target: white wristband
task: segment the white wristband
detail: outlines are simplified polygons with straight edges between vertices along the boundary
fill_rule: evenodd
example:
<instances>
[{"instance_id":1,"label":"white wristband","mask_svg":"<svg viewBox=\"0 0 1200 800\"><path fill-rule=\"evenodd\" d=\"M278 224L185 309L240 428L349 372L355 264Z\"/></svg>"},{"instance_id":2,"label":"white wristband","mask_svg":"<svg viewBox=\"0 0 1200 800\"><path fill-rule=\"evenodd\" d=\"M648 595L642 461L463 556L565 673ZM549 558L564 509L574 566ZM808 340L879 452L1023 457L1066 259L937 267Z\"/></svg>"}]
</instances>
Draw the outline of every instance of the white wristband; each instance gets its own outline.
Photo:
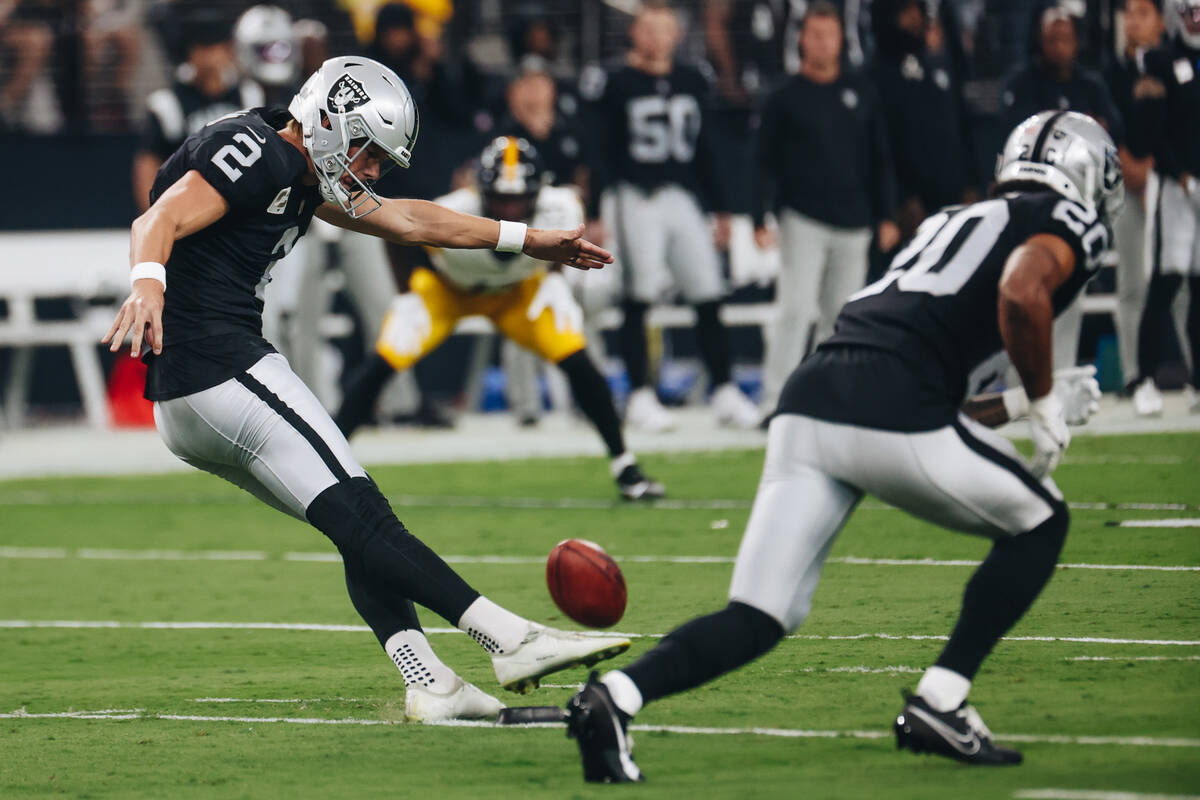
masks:
<instances>
[{"instance_id":1,"label":"white wristband","mask_svg":"<svg viewBox=\"0 0 1200 800\"><path fill-rule=\"evenodd\" d=\"M1027 415L1029 408L1027 395L1022 387L1006 389L1002 394L1003 403L1009 420L1011 421L1019 419Z\"/></svg>"},{"instance_id":2,"label":"white wristband","mask_svg":"<svg viewBox=\"0 0 1200 800\"><path fill-rule=\"evenodd\" d=\"M131 288L137 280L148 278L156 280L161 284L165 291L166 285L166 275L165 268L162 264L155 262L140 262L132 267L130 271L130 283Z\"/></svg>"},{"instance_id":3,"label":"white wristband","mask_svg":"<svg viewBox=\"0 0 1200 800\"><path fill-rule=\"evenodd\" d=\"M509 221L500 221L498 241L494 249L498 252L504 252L519 253L523 251L528 226L524 223Z\"/></svg>"}]
</instances>

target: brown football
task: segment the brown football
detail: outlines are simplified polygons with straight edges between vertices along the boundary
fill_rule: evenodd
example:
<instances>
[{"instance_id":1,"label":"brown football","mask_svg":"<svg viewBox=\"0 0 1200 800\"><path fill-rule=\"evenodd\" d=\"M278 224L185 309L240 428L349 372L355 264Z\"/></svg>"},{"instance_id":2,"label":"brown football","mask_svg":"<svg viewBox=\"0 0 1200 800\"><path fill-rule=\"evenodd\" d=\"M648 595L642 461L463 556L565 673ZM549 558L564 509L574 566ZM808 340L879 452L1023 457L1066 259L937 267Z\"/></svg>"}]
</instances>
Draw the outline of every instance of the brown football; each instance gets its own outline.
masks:
<instances>
[{"instance_id":1,"label":"brown football","mask_svg":"<svg viewBox=\"0 0 1200 800\"><path fill-rule=\"evenodd\" d=\"M626 608L627 594L623 576L616 562L597 544L583 539L567 539L555 546L547 559L546 576L550 594L555 603L568 617L585 626L596 628L610 627L621 619Z\"/></svg>"}]
</instances>

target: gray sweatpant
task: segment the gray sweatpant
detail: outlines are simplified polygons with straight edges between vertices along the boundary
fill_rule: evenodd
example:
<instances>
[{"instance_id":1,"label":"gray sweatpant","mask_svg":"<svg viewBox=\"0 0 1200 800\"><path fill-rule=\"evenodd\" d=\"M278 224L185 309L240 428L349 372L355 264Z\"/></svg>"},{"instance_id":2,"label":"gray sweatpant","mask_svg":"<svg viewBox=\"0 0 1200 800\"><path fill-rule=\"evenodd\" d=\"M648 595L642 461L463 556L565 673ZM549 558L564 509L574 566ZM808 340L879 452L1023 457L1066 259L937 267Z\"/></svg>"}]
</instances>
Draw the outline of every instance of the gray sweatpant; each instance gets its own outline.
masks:
<instances>
[{"instance_id":1,"label":"gray sweatpant","mask_svg":"<svg viewBox=\"0 0 1200 800\"><path fill-rule=\"evenodd\" d=\"M776 284L775 320L766 329L765 343L763 408L773 408L788 376L805 355L806 349L832 334L834 320L848 296L863 287L867 273L871 232L868 228L852 229L837 228L812 219L790 209L784 209L779 218L781 258L780 274Z\"/></svg>"}]
</instances>

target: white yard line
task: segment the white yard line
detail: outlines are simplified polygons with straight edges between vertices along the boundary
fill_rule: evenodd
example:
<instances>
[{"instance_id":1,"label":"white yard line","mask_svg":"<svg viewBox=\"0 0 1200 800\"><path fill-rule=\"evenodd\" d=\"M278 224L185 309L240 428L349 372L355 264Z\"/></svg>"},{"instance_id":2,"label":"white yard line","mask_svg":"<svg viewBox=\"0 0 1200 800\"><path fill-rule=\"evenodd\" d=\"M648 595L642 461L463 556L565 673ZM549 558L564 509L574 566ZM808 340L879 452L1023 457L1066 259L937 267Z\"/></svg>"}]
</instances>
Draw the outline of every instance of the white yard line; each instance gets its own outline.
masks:
<instances>
[{"instance_id":1,"label":"white yard line","mask_svg":"<svg viewBox=\"0 0 1200 800\"><path fill-rule=\"evenodd\" d=\"M149 719L204 722L231 722L247 724L348 725L372 726L405 724L397 721L376 719L346 718L337 719L319 718L191 715L141 712L137 710L76 711L43 713L31 713L19 709L10 713L0 713L0 719L62 719L113 720ZM876 730L815 730L757 727L743 727L733 728L634 724L629 729L640 732L666 732L685 735L749 735L791 738L832 738L883 739L892 737L891 732ZM1014 742L1114 746L1200 748L1200 739L1168 737L1130 736L1123 737L1028 734L996 734L997 739ZM452 720L433 724L442 727L469 727L502 730L517 727L562 727L556 723L518 726L500 726L488 721Z\"/></svg>"},{"instance_id":2,"label":"white yard line","mask_svg":"<svg viewBox=\"0 0 1200 800\"><path fill-rule=\"evenodd\" d=\"M1117 527L1136 528L1200 528L1200 518L1175 518L1173 519L1124 520L1117 523Z\"/></svg>"},{"instance_id":3,"label":"white yard line","mask_svg":"<svg viewBox=\"0 0 1200 800\"><path fill-rule=\"evenodd\" d=\"M1175 662L1200 661L1200 656L1181 656L1177 657L1165 656L1127 656L1123 657L1107 656L1077 656L1068 658L1064 660L1075 662Z\"/></svg>"},{"instance_id":4,"label":"white yard line","mask_svg":"<svg viewBox=\"0 0 1200 800\"><path fill-rule=\"evenodd\" d=\"M419 508L435 507L458 508L541 510L610 510L616 508L635 508L623 500L613 499L565 497L550 498L540 497L458 495L426 495L397 494L386 496L392 506ZM0 488L0 505L37 506L120 505L147 503L147 495L124 492L77 492L67 495L57 492L38 490L21 490L5 491ZM639 506L659 510L749 510L753 499L748 496L743 498L665 499ZM1072 501L1067 503L1072 510L1089 511L1187 511L1200 510L1200 505L1174 502L1098 502ZM252 496L241 494L218 496L167 493L154 495L150 498L155 504L188 505L252 505L258 502ZM891 506L869 499L858 506L865 510L897 510Z\"/></svg>"},{"instance_id":5,"label":"white yard line","mask_svg":"<svg viewBox=\"0 0 1200 800\"><path fill-rule=\"evenodd\" d=\"M255 703L278 704L292 704L326 702L373 702L368 698L348 698L344 697L322 698L240 698L218 697L191 698L188 702L199 703ZM544 688L548 684L542 684Z\"/></svg>"},{"instance_id":6,"label":"white yard line","mask_svg":"<svg viewBox=\"0 0 1200 800\"><path fill-rule=\"evenodd\" d=\"M1200 795L1158 794L1102 790L1080 790L1053 788L1039 788L1016 791L1012 796L1021 800L1200 800Z\"/></svg>"},{"instance_id":7,"label":"white yard line","mask_svg":"<svg viewBox=\"0 0 1200 800\"><path fill-rule=\"evenodd\" d=\"M312 623L189 621L144 621L138 622L107 620L95 621L47 620L0 620L0 629L24 629L39 628L62 629L135 629L164 630L269 630L358 633L369 632L369 627L362 625ZM1033 636L1004 637L1004 641L1049 643L1060 642L1094 644L1134 644L1158 646L1200 646L1200 640L1142 639L1109 637ZM895 634L880 632L821 635L795 634L784 637L790 639L834 641L851 641L873 639L900 641L946 641L947 635ZM593 630L578 632L591 637L662 638L667 634ZM462 634L457 628L425 628L425 634Z\"/></svg>"},{"instance_id":8,"label":"white yard line","mask_svg":"<svg viewBox=\"0 0 1200 800\"><path fill-rule=\"evenodd\" d=\"M254 561L273 560L277 557L263 551L211 551L111 549L83 548L73 550L65 548L0 547L0 559L36 559L207 561ZM929 558L909 559L845 556L827 559L829 563L859 566L903 566L972 567L980 565L978 560L960 559L945 560ZM617 562L641 564L731 564L736 560L731 556L697 555L614 555ZM1200 565L1179 565L1063 563L1056 566L1060 569L1131 571L1200 572ZM546 559L541 556L490 555L443 555L443 561L452 564L507 565L541 565ZM341 563L341 556L335 552L287 552L278 557L281 561L307 563Z\"/></svg>"}]
</instances>

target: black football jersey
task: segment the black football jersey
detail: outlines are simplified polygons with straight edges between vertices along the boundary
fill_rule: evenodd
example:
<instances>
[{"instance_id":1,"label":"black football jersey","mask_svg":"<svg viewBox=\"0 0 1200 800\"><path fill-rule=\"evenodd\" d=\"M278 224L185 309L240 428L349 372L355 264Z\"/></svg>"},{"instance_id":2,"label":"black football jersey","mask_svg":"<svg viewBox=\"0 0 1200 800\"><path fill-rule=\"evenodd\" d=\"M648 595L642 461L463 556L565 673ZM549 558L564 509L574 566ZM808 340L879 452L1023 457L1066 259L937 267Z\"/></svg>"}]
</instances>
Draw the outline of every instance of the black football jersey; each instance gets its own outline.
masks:
<instances>
[{"instance_id":1,"label":"black football jersey","mask_svg":"<svg viewBox=\"0 0 1200 800\"><path fill-rule=\"evenodd\" d=\"M1160 80L1166 88L1166 98L1148 98L1135 102L1135 124L1140 124L1150 155L1155 156L1155 170L1178 180L1184 174L1200 174L1200 138L1196 135L1200 122L1200 51L1190 49L1178 37L1162 47L1146 53L1144 60L1146 74Z\"/></svg>"},{"instance_id":2,"label":"black football jersey","mask_svg":"<svg viewBox=\"0 0 1200 800\"><path fill-rule=\"evenodd\" d=\"M1067 307L1098 268L1098 257L1109 247L1109 230L1097 212L1050 191L1011 194L965 206L947 208L925 220L910 243L897 254L884 277L850 297L835 322L835 332L820 347L858 346L893 353L920 377L920 381L956 409L965 398L970 372L1003 348L997 315L999 283L1009 254L1035 234L1048 233L1061 237L1075 250L1076 266L1072 276L1053 295L1055 315Z\"/></svg>"},{"instance_id":3,"label":"black football jersey","mask_svg":"<svg viewBox=\"0 0 1200 800\"><path fill-rule=\"evenodd\" d=\"M176 242L166 265L167 285L163 317L164 354L150 357L146 396L153 400L168 399L208 388L244 370L273 348L262 339L263 293L275 261L286 255L299 237L304 234L321 199L317 186L303 183L308 171L305 155L275 133L287 120L286 114L259 109L234 113L215 121L187 139L160 169L150 195L152 203L187 172L197 170L230 204L227 214L209 227Z\"/></svg>"},{"instance_id":4,"label":"black football jersey","mask_svg":"<svg viewBox=\"0 0 1200 800\"><path fill-rule=\"evenodd\" d=\"M258 85L248 81L230 87L219 97L210 97L188 82L176 80L171 87L153 91L147 99L147 112L138 148L166 159L181 146L186 137L201 130L209 122L242 109L263 105L263 91Z\"/></svg>"},{"instance_id":5,"label":"black football jersey","mask_svg":"<svg viewBox=\"0 0 1200 800\"><path fill-rule=\"evenodd\" d=\"M653 75L626 65L603 71L593 67L581 78L581 95L587 101L597 156L593 165L593 189L597 191L615 183L624 182L649 190L670 184L679 185L697 194L707 206L721 208L725 199L716 181L717 171L705 122L711 94L711 83L700 68L677 63L667 75Z\"/></svg>"}]
</instances>

